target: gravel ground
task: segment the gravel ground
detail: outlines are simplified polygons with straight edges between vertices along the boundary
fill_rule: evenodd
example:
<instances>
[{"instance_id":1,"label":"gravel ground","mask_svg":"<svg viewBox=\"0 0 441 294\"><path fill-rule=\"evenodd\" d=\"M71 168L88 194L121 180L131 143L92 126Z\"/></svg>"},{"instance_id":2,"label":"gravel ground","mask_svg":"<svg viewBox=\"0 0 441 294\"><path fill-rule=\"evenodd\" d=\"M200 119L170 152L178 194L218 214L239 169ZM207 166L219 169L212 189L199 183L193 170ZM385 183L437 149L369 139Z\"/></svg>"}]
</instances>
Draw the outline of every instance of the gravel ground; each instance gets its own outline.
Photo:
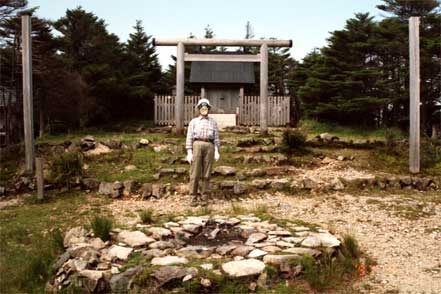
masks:
<instances>
[{"instance_id":1,"label":"gravel ground","mask_svg":"<svg viewBox=\"0 0 441 294\"><path fill-rule=\"evenodd\" d=\"M268 211L276 217L298 219L319 224L337 234L351 233L359 242L362 249L378 263L371 274L354 284L354 292L369 293L441 293L441 192L426 192L406 191L401 193L393 194L366 192L357 194L339 193L304 196L286 195L282 193L254 195L234 202L244 208L251 209L264 205L268 206ZM182 213L191 210L189 197L177 196L163 199L147 201L125 200L115 201L107 206L119 223L130 225L138 222L136 211L140 209L152 208L158 213ZM232 201L216 200L208 207L215 213L231 213Z\"/></svg>"}]
</instances>

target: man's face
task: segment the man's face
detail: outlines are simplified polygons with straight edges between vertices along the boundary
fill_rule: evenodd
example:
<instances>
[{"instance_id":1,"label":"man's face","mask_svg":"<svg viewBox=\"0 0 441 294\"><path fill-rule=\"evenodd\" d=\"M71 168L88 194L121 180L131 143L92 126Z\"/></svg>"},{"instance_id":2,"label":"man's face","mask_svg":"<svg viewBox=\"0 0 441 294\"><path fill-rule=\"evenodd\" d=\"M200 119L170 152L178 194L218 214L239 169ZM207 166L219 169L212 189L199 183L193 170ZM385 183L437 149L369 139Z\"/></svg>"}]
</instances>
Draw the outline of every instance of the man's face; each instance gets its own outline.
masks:
<instances>
[{"instance_id":1,"label":"man's face","mask_svg":"<svg viewBox=\"0 0 441 294\"><path fill-rule=\"evenodd\" d=\"M202 106L199 110L200 114L204 116L207 116L208 114L209 109L208 108L207 106Z\"/></svg>"}]
</instances>

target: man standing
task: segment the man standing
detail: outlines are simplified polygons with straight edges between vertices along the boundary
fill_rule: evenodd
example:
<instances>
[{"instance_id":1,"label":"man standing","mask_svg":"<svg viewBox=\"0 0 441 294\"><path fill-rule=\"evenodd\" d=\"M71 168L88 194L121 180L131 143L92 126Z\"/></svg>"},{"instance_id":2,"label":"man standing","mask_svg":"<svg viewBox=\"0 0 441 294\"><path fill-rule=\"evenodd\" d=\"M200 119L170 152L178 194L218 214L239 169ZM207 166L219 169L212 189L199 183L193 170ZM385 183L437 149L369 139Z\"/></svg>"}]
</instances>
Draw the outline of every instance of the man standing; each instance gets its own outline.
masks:
<instances>
[{"instance_id":1,"label":"man standing","mask_svg":"<svg viewBox=\"0 0 441 294\"><path fill-rule=\"evenodd\" d=\"M211 106L208 99L203 98L198 101L197 108L199 112L199 116L191 120L188 126L186 142L187 156L187 161L191 164L190 171L190 176L189 191L192 198L192 204L196 206L201 199L205 206L208 201L208 188L213 158L218 161L220 157L219 150L220 143L217 122L212 118L208 116L209 110ZM198 188L199 180L202 176L201 198L198 197Z\"/></svg>"}]
</instances>

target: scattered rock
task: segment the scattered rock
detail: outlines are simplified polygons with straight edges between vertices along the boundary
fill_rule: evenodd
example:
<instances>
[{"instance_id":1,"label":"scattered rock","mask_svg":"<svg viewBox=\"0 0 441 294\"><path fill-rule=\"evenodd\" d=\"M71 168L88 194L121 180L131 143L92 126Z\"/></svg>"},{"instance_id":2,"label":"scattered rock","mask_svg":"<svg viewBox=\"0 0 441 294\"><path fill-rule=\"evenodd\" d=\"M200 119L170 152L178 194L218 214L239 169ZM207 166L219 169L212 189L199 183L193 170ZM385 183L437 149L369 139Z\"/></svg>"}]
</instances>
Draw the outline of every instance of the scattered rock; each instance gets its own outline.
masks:
<instances>
[{"instance_id":1,"label":"scattered rock","mask_svg":"<svg viewBox=\"0 0 441 294\"><path fill-rule=\"evenodd\" d=\"M133 248L118 246L120 245L112 245L109 249L108 254L111 259L116 258L122 260L127 260L129 256L133 251Z\"/></svg>"},{"instance_id":2,"label":"scattered rock","mask_svg":"<svg viewBox=\"0 0 441 294\"><path fill-rule=\"evenodd\" d=\"M165 237L167 237L172 236L172 232L168 229L167 229L160 227L152 227L147 230L151 235L152 238L159 240Z\"/></svg>"},{"instance_id":3,"label":"scattered rock","mask_svg":"<svg viewBox=\"0 0 441 294\"><path fill-rule=\"evenodd\" d=\"M263 256L267 254L267 252L259 249L255 249L253 250L249 253L247 257L250 258L258 258Z\"/></svg>"},{"instance_id":4,"label":"scattered rock","mask_svg":"<svg viewBox=\"0 0 441 294\"><path fill-rule=\"evenodd\" d=\"M155 239L146 236L143 232L139 231L121 231L118 235L117 240L126 244L132 247L140 247L150 243L155 242Z\"/></svg>"},{"instance_id":5,"label":"scattered rock","mask_svg":"<svg viewBox=\"0 0 441 294\"><path fill-rule=\"evenodd\" d=\"M301 257L300 255L296 254L288 254L286 255L265 255L263 258L263 262L266 264L274 265L279 266L283 263L291 263L300 261Z\"/></svg>"},{"instance_id":6,"label":"scattered rock","mask_svg":"<svg viewBox=\"0 0 441 294\"><path fill-rule=\"evenodd\" d=\"M201 281L200 282L202 286L206 288L211 287L212 284L210 280L205 278L201 278Z\"/></svg>"},{"instance_id":7,"label":"scattered rock","mask_svg":"<svg viewBox=\"0 0 441 294\"><path fill-rule=\"evenodd\" d=\"M318 247L322 246L327 247L336 247L340 245L341 243L336 237L328 233L315 233L311 232L302 242L301 245L305 247Z\"/></svg>"},{"instance_id":8,"label":"scattered rock","mask_svg":"<svg viewBox=\"0 0 441 294\"><path fill-rule=\"evenodd\" d=\"M256 259L244 259L246 260L233 261L222 264L222 268L224 272L226 272L229 276L234 277L242 277L256 275L260 274L265 270L265 265L263 262Z\"/></svg>"},{"instance_id":9,"label":"scattered rock","mask_svg":"<svg viewBox=\"0 0 441 294\"><path fill-rule=\"evenodd\" d=\"M234 167L226 166L218 166L214 169L213 173L215 174L219 174L225 176L231 176L236 174L236 169Z\"/></svg>"},{"instance_id":10,"label":"scattered rock","mask_svg":"<svg viewBox=\"0 0 441 294\"><path fill-rule=\"evenodd\" d=\"M67 232L64 238L63 243L64 247L70 247L75 244L82 243L86 242L86 234L87 234L86 230L82 227L78 226L71 229Z\"/></svg>"},{"instance_id":11,"label":"scattered rock","mask_svg":"<svg viewBox=\"0 0 441 294\"><path fill-rule=\"evenodd\" d=\"M252 233L248 238L245 244L248 245L253 245L251 244L259 242L267 238L267 235L263 233Z\"/></svg>"},{"instance_id":12,"label":"scattered rock","mask_svg":"<svg viewBox=\"0 0 441 294\"><path fill-rule=\"evenodd\" d=\"M160 286L166 284L166 283L175 279L181 279L188 275L190 275L193 277L197 275L198 273L197 269L192 267L190 268L186 268L175 266L163 266L153 271L151 275L153 277L158 281Z\"/></svg>"},{"instance_id":13,"label":"scattered rock","mask_svg":"<svg viewBox=\"0 0 441 294\"><path fill-rule=\"evenodd\" d=\"M156 257L151 260L151 264L153 265L157 265L166 266L173 265L186 264L189 262L187 258L183 257L169 255L169 256L160 257Z\"/></svg>"}]
</instances>

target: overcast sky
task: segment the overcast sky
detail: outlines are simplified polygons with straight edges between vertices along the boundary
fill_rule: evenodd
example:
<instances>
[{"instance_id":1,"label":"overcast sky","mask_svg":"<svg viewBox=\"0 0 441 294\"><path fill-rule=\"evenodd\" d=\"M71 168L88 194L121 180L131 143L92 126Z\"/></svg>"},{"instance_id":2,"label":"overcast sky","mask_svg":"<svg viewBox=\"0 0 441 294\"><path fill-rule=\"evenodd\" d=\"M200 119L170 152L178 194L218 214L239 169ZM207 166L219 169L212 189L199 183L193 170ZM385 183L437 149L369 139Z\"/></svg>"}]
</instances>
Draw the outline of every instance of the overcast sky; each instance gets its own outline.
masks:
<instances>
[{"instance_id":1,"label":"overcast sky","mask_svg":"<svg viewBox=\"0 0 441 294\"><path fill-rule=\"evenodd\" d=\"M290 54L299 61L309 52L325 45L331 31L342 29L347 19L352 18L356 12L369 12L379 20L383 14L380 10L376 9L376 5L381 4L381 0L256 0L225 0L221 1L197 0L127 0L123 1L111 0L29 0L30 6L39 6L37 16L54 20L59 18L65 14L66 10L80 6L105 20L109 31L119 36L121 41L126 41L134 26L137 19L142 20L146 33L156 38L170 38L187 37L191 32L198 37L203 37L205 28L208 24L214 30L215 37L231 39L245 37L245 24L250 21L256 38L264 38L292 39L294 44ZM163 67L171 62L170 55L176 52L175 47L158 47L159 59Z\"/></svg>"}]
</instances>

